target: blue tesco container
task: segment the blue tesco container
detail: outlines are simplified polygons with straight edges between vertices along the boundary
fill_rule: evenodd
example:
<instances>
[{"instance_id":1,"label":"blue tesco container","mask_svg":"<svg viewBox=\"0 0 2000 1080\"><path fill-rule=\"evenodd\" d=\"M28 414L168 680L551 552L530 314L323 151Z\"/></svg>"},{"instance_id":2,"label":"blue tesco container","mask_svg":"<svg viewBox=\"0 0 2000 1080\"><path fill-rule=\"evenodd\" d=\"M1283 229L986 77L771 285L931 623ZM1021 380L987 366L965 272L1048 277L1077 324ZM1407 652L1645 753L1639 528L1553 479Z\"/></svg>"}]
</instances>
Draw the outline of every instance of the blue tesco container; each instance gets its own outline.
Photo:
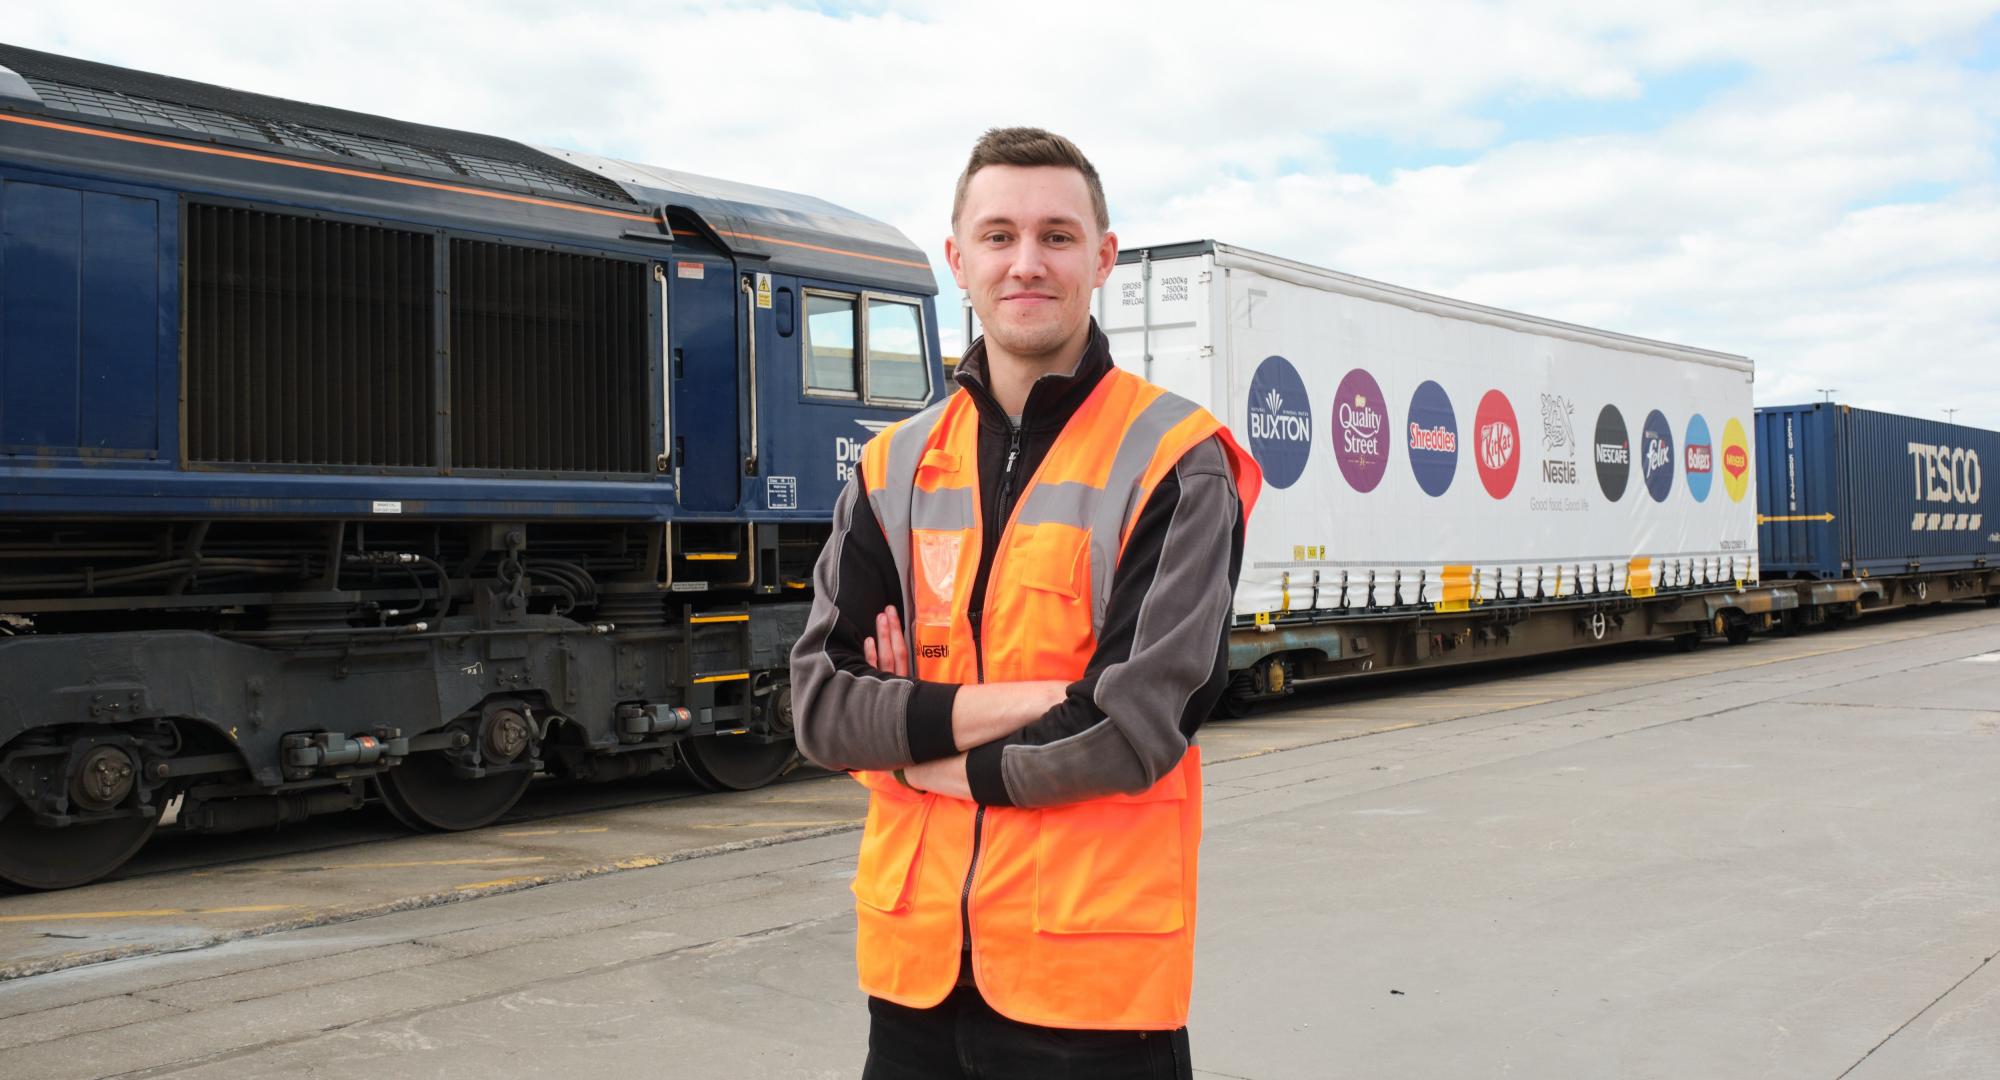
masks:
<instances>
[{"instance_id":1,"label":"blue tesco container","mask_svg":"<svg viewBox=\"0 0 2000 1080\"><path fill-rule=\"evenodd\" d=\"M1984 468L2000 469L2000 432L1826 403L1756 409L1760 565L1764 577L1838 578L2000 567L2000 514L1985 484Z\"/></svg>"}]
</instances>

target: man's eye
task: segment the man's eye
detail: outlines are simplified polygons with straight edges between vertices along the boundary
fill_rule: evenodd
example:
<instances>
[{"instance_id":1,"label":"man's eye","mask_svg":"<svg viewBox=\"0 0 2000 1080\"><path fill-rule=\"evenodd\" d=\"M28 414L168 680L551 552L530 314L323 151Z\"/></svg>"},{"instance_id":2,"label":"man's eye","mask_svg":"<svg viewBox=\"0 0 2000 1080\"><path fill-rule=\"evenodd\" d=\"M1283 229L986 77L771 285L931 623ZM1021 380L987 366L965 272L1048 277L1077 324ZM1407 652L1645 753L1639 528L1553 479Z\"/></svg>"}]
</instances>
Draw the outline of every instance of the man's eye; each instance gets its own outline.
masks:
<instances>
[{"instance_id":1,"label":"man's eye","mask_svg":"<svg viewBox=\"0 0 2000 1080\"><path fill-rule=\"evenodd\" d=\"M1062 245L1070 242L1073 238L1067 234L1052 234L1046 238L1045 242L1054 245Z\"/></svg>"},{"instance_id":2,"label":"man's eye","mask_svg":"<svg viewBox=\"0 0 2000 1080\"><path fill-rule=\"evenodd\" d=\"M1008 242L1009 237L1005 233L987 233L986 238L987 242L996 244Z\"/></svg>"}]
</instances>

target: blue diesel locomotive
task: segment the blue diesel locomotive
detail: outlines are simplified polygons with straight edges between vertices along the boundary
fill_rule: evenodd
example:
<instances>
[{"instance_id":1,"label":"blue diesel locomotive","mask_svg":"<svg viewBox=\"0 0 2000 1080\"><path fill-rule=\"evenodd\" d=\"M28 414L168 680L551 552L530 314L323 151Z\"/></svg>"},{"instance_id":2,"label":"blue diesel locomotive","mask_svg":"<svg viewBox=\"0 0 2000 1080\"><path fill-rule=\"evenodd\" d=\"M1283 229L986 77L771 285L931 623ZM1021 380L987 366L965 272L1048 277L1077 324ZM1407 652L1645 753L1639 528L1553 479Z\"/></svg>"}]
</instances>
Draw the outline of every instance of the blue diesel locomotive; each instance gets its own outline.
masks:
<instances>
[{"instance_id":1,"label":"blue diesel locomotive","mask_svg":"<svg viewBox=\"0 0 2000 1080\"><path fill-rule=\"evenodd\" d=\"M869 435L943 394L931 266L894 228L808 197L0 46L0 880L31 888L71 887L114 870L148 838L171 801L188 830L254 829L359 806L372 788L412 828L463 830L493 821L539 772L606 780L680 767L717 789L769 782L793 761L786 666L834 499Z\"/></svg>"}]
</instances>

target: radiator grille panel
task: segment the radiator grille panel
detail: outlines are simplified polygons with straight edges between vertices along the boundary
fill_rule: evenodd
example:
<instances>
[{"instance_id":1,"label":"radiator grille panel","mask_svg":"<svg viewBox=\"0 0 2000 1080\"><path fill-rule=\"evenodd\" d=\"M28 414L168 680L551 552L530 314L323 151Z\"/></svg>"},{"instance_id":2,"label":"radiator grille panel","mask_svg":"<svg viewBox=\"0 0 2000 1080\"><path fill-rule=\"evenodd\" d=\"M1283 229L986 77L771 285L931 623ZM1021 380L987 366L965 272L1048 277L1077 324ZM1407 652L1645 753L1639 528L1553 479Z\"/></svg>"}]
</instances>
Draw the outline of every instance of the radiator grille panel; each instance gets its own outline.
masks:
<instances>
[{"instance_id":1,"label":"radiator grille panel","mask_svg":"<svg viewBox=\"0 0 2000 1080\"><path fill-rule=\"evenodd\" d=\"M452 462L457 468L630 474L650 471L646 423L648 373L645 265L639 263L455 238L451 243L451 378Z\"/></svg>"},{"instance_id":2,"label":"radiator grille panel","mask_svg":"<svg viewBox=\"0 0 2000 1080\"><path fill-rule=\"evenodd\" d=\"M187 444L190 460L217 463L329 466L434 467L434 264L431 235L225 207L193 205L188 208L186 247Z\"/></svg>"}]
</instances>

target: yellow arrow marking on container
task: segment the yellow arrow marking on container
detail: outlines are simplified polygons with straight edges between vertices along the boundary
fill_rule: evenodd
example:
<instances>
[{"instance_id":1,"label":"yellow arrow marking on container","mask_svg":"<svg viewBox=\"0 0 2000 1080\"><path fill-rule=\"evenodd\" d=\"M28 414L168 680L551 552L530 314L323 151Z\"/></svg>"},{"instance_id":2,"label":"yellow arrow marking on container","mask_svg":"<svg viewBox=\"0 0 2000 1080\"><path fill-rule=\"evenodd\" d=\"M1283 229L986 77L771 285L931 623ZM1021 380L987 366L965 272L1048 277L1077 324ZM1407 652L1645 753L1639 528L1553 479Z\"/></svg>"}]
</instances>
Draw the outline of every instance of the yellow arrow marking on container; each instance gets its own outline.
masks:
<instances>
[{"instance_id":1,"label":"yellow arrow marking on container","mask_svg":"<svg viewBox=\"0 0 2000 1080\"><path fill-rule=\"evenodd\" d=\"M298 906L287 904L218 907L210 908L168 908L115 911L0 916L0 924L87 920L163 917L272 912L291 909Z\"/></svg>"},{"instance_id":2,"label":"yellow arrow marking on container","mask_svg":"<svg viewBox=\"0 0 2000 1080\"><path fill-rule=\"evenodd\" d=\"M1835 515L1829 512L1816 515L1759 515L1759 524L1774 522L1830 522L1835 520Z\"/></svg>"}]
</instances>

